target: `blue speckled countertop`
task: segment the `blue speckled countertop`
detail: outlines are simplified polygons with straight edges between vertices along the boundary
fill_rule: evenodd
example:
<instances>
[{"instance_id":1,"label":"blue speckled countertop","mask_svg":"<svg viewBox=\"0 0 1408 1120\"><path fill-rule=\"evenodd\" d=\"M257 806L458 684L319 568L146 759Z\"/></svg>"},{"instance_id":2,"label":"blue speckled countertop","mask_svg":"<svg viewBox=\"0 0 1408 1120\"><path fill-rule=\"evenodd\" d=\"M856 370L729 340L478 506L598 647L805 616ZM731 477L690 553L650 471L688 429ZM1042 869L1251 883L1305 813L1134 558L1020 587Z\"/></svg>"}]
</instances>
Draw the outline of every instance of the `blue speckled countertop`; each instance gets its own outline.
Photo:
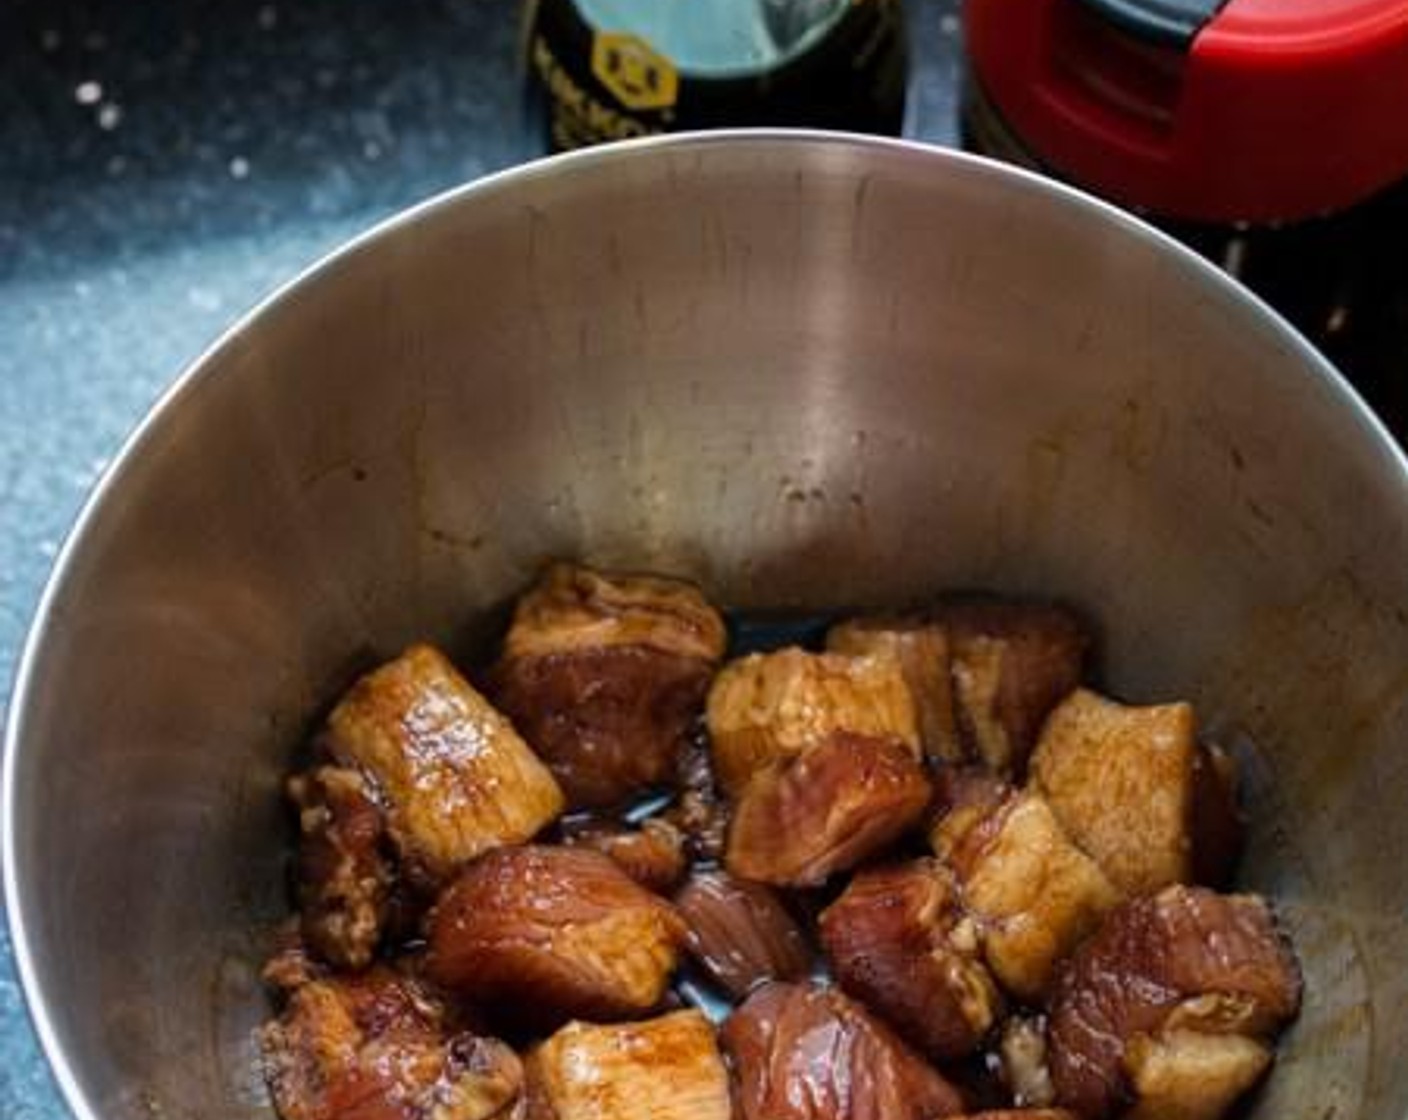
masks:
<instances>
[{"instance_id":1,"label":"blue speckled countertop","mask_svg":"<svg viewBox=\"0 0 1408 1120\"><path fill-rule=\"evenodd\" d=\"M408 0L393 6L361 0L186 0L184 4L122 5L56 0L11 0L0 8L0 355L0 680L8 687L30 616L56 552L89 489L146 409L187 363L245 309L347 237L414 201L537 153L520 108L516 66L517 6L508 0ZM67 1116L33 1040L4 935L0 931L0 1116L10 1120L60 1120ZM953 142L957 0L916 0L912 25L917 65L909 131L932 140Z\"/></svg>"}]
</instances>

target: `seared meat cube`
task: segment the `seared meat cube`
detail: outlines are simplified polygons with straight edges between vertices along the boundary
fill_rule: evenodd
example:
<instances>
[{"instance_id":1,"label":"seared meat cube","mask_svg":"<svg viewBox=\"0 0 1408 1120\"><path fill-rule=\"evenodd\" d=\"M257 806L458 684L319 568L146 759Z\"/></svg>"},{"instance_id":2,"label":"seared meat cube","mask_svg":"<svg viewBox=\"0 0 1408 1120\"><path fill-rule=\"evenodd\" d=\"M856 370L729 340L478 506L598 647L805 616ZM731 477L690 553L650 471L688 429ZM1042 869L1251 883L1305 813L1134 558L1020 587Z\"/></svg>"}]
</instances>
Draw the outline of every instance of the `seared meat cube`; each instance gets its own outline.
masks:
<instances>
[{"instance_id":1,"label":"seared meat cube","mask_svg":"<svg viewBox=\"0 0 1408 1120\"><path fill-rule=\"evenodd\" d=\"M841 733L899 743L917 759L921 755L914 706L898 660L892 655L854 657L835 654L811 654L796 647L767 654L754 654L731 662L719 673L709 693L707 713L715 775L725 793L738 799L754 776L775 770Z\"/></svg>"},{"instance_id":2,"label":"seared meat cube","mask_svg":"<svg viewBox=\"0 0 1408 1120\"><path fill-rule=\"evenodd\" d=\"M1261 1078L1272 1062L1271 1048L1259 1041L1239 1034L1211 1034L1186 1030L1166 1030L1152 1038L1142 1034L1131 1041L1126 1051L1124 1063L1136 1103L1124 1115L1135 1120L1216 1120Z\"/></svg>"},{"instance_id":3,"label":"seared meat cube","mask_svg":"<svg viewBox=\"0 0 1408 1120\"><path fill-rule=\"evenodd\" d=\"M496 1040L448 1031L443 1009L408 980L379 965L353 978L315 980L293 991L283 1015L260 1032L267 1077L277 1110L285 1120L508 1120L517 1116L523 1080L521 1063L509 1048Z\"/></svg>"},{"instance_id":4,"label":"seared meat cube","mask_svg":"<svg viewBox=\"0 0 1408 1120\"><path fill-rule=\"evenodd\" d=\"M1097 862L1114 885L1127 895L1152 893L1165 886L1190 880L1199 862L1208 871L1227 861L1225 855L1199 858L1199 825L1217 848L1228 848L1225 822L1230 818L1235 829L1235 800L1229 792L1230 759L1213 757L1197 742L1192 708L1185 703L1143 707L1125 706L1083 689L1073 693L1051 713L1031 762L1031 783L1045 798L1073 841Z\"/></svg>"},{"instance_id":5,"label":"seared meat cube","mask_svg":"<svg viewBox=\"0 0 1408 1120\"><path fill-rule=\"evenodd\" d=\"M964 1112L960 1093L877 1019L836 989L817 986L771 983L757 990L725 1023L720 1038L732 1064L737 1120L937 1120Z\"/></svg>"},{"instance_id":6,"label":"seared meat cube","mask_svg":"<svg viewBox=\"0 0 1408 1120\"><path fill-rule=\"evenodd\" d=\"M1125 904L1061 967L1052 997L1049 1036L1051 1071L1058 1102L1096 1120L1132 1105L1151 1116L1177 1116L1192 1120L1212 1120L1260 1075L1271 1057L1263 1042L1299 1009L1299 969L1266 904L1254 895L1219 895L1205 889L1175 886Z\"/></svg>"},{"instance_id":7,"label":"seared meat cube","mask_svg":"<svg viewBox=\"0 0 1408 1120\"><path fill-rule=\"evenodd\" d=\"M492 1007L524 1025L545 1028L574 1017L611 1021L648 1012L660 1003L685 935L684 923L670 905L634 882L609 857L587 849L529 846L495 850L468 867L440 896L428 924L427 975L475 1004Z\"/></svg>"},{"instance_id":8,"label":"seared meat cube","mask_svg":"<svg viewBox=\"0 0 1408 1120\"><path fill-rule=\"evenodd\" d=\"M298 871L302 940L315 954L336 967L355 970L369 965L386 922L393 872L383 848L386 824L360 773L351 769L323 766L292 778L288 784L289 796L299 810L300 835Z\"/></svg>"},{"instance_id":9,"label":"seared meat cube","mask_svg":"<svg viewBox=\"0 0 1408 1120\"><path fill-rule=\"evenodd\" d=\"M1048 712L1078 684L1089 638L1072 614L1052 605L982 596L967 596L950 600L913 617L857 619L835 626L827 636L828 649L847 654L885 654L897 658L914 702L924 750L932 759L950 763L979 761L1002 777L1019 780Z\"/></svg>"},{"instance_id":10,"label":"seared meat cube","mask_svg":"<svg viewBox=\"0 0 1408 1120\"><path fill-rule=\"evenodd\" d=\"M677 580L605 574L566 564L555 564L520 602L494 674L494 698L551 768L574 808L619 805L645 790L667 784L701 710L712 672L723 655L726 637L723 621L694 586Z\"/></svg>"},{"instance_id":11,"label":"seared meat cube","mask_svg":"<svg viewBox=\"0 0 1408 1120\"><path fill-rule=\"evenodd\" d=\"M931 797L931 785L913 750L895 740L838 732L790 761L754 776L736 804L729 829L724 865L738 877L787 886L817 886L834 873L850 869L888 845L923 818Z\"/></svg>"},{"instance_id":12,"label":"seared meat cube","mask_svg":"<svg viewBox=\"0 0 1408 1120\"><path fill-rule=\"evenodd\" d=\"M1192 846L1189 836L1196 740L1193 710L1187 703L1142 707L1125 706L1080 688L1053 710L1031 761L1031 786L1044 796L1064 828L1078 846L1100 864L1110 881L1126 895L1151 893L1172 883L1188 881Z\"/></svg>"},{"instance_id":13,"label":"seared meat cube","mask_svg":"<svg viewBox=\"0 0 1408 1120\"><path fill-rule=\"evenodd\" d=\"M954 599L933 609L928 618L946 634L951 661L952 684L958 727L970 757L981 761L1002 776L1020 780L1047 715L1059 701L1078 685L1089 638L1071 612L1053 605L984 597Z\"/></svg>"},{"instance_id":14,"label":"seared meat cube","mask_svg":"<svg viewBox=\"0 0 1408 1120\"><path fill-rule=\"evenodd\" d=\"M357 681L332 712L320 742L342 766L358 769L368 778L385 813L387 830L400 856L403 871L432 884L446 879L457 867L492 848L529 839L559 815L564 799L551 775L502 716L460 676L443 655L426 645L415 645L396 659Z\"/></svg>"},{"instance_id":15,"label":"seared meat cube","mask_svg":"<svg viewBox=\"0 0 1408 1120\"><path fill-rule=\"evenodd\" d=\"M897 660L892 655L856 657L808 653L792 647L772 654L747 656L724 667L709 695L708 717L716 775L735 801L725 854L726 867L739 877L781 885L814 885L870 856L915 823L929 802L930 787L921 763L913 705Z\"/></svg>"},{"instance_id":16,"label":"seared meat cube","mask_svg":"<svg viewBox=\"0 0 1408 1120\"><path fill-rule=\"evenodd\" d=\"M938 762L959 763L967 757L959 736L953 691L950 650L947 635L939 625L921 618L875 617L847 621L830 628L826 640L828 650L850 656L888 654L898 660L914 704L919 734L925 755Z\"/></svg>"},{"instance_id":17,"label":"seared meat cube","mask_svg":"<svg viewBox=\"0 0 1408 1120\"><path fill-rule=\"evenodd\" d=\"M1047 1052L1045 1019L1014 1015L1004 1023L998 1050L1002 1078L1014 1103L1020 1108L1045 1109L1055 1102L1055 1091L1051 1081Z\"/></svg>"},{"instance_id":18,"label":"seared meat cube","mask_svg":"<svg viewBox=\"0 0 1408 1120\"><path fill-rule=\"evenodd\" d=\"M973 1052L1002 1013L1002 1000L982 957L977 923L965 912L953 874L936 860L920 860L908 864L861 871L820 918L821 939L834 977L845 991L882 1016L912 1044L935 1060L955 1060Z\"/></svg>"},{"instance_id":19,"label":"seared meat cube","mask_svg":"<svg viewBox=\"0 0 1408 1120\"><path fill-rule=\"evenodd\" d=\"M532 1120L730 1120L729 1082L710 1024L698 1011L684 1010L642 1022L603 1026L574 1022L562 1028L530 1054L527 1065L538 1114Z\"/></svg>"},{"instance_id":20,"label":"seared meat cube","mask_svg":"<svg viewBox=\"0 0 1408 1120\"><path fill-rule=\"evenodd\" d=\"M564 828L564 841L569 846L590 848L608 856L639 884L656 893L668 893L680 882L686 870L684 838L680 830L666 820L651 817L635 827L596 819L574 822Z\"/></svg>"},{"instance_id":21,"label":"seared meat cube","mask_svg":"<svg viewBox=\"0 0 1408 1120\"><path fill-rule=\"evenodd\" d=\"M1034 793L1012 791L987 808L980 803L942 817L931 835L937 852L957 874L967 906L979 920L986 961L1004 987L1026 1001L1038 1002L1048 988L1055 965L1095 928L1101 917L1121 899L1100 868L1071 842L1043 798Z\"/></svg>"},{"instance_id":22,"label":"seared meat cube","mask_svg":"<svg viewBox=\"0 0 1408 1120\"><path fill-rule=\"evenodd\" d=\"M742 998L751 990L766 980L796 980L806 977L811 967L811 951L798 925L770 887L718 872L695 873L675 898L675 905L689 927L686 944L691 954L718 984L737 1000Z\"/></svg>"}]
</instances>

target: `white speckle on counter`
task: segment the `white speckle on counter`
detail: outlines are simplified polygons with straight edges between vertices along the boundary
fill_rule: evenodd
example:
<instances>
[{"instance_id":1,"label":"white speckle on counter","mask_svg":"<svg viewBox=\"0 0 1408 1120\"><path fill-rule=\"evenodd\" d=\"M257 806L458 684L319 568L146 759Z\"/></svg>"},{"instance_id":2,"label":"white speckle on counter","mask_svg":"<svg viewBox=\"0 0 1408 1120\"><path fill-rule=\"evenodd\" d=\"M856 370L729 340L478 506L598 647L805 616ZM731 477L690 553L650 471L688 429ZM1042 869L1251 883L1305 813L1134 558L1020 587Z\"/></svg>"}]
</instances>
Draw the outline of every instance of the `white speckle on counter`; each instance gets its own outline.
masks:
<instances>
[{"instance_id":1,"label":"white speckle on counter","mask_svg":"<svg viewBox=\"0 0 1408 1120\"><path fill-rule=\"evenodd\" d=\"M103 96L103 90L101 84L93 79L80 83L74 90L74 99L81 105L94 105L100 102Z\"/></svg>"},{"instance_id":2,"label":"white speckle on counter","mask_svg":"<svg viewBox=\"0 0 1408 1120\"><path fill-rule=\"evenodd\" d=\"M236 179L244 179L248 177L251 169L249 161L245 158L241 156L235 156L229 162L229 174Z\"/></svg>"},{"instance_id":3,"label":"white speckle on counter","mask_svg":"<svg viewBox=\"0 0 1408 1120\"><path fill-rule=\"evenodd\" d=\"M115 130L122 120L122 109L116 104L109 101L100 105L97 110L96 119L98 126L102 129L108 131Z\"/></svg>"},{"instance_id":4,"label":"white speckle on counter","mask_svg":"<svg viewBox=\"0 0 1408 1120\"><path fill-rule=\"evenodd\" d=\"M188 301L195 307L204 311L214 311L220 308L223 301L219 293L206 288L194 287L187 291Z\"/></svg>"}]
</instances>

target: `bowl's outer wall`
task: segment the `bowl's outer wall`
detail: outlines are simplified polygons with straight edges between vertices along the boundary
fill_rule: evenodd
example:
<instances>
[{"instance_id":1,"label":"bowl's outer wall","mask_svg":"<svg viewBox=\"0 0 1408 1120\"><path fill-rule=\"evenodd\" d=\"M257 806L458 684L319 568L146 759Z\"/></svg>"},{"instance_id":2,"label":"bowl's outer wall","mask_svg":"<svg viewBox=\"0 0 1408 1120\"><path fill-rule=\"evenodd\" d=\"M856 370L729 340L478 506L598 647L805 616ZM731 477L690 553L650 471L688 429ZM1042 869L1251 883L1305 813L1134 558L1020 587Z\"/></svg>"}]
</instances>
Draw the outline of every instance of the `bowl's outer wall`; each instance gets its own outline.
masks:
<instances>
[{"instance_id":1,"label":"bowl's outer wall","mask_svg":"<svg viewBox=\"0 0 1408 1120\"><path fill-rule=\"evenodd\" d=\"M289 835L278 787L310 722L360 668L422 636L471 654L546 556L692 574L728 605L817 607L904 603L953 585L1036 591L1071 599L1100 622L1104 681L1126 699L1194 698L1210 732L1235 745L1248 766L1254 828L1244 882L1276 895L1306 963L1306 1009L1255 1112L1279 1120L1396 1120L1408 1113L1408 922L1408 480L1388 441L1317 358L1267 313L1190 256L1092 202L979 161L895 145L796 137L692 140L576 157L470 188L356 245L281 297L209 355L123 458L66 556L16 697L8 793L11 920L42 1033L79 1114L106 1119L267 1117L252 1031L268 1009L256 973L270 928L282 914Z\"/></svg>"}]
</instances>

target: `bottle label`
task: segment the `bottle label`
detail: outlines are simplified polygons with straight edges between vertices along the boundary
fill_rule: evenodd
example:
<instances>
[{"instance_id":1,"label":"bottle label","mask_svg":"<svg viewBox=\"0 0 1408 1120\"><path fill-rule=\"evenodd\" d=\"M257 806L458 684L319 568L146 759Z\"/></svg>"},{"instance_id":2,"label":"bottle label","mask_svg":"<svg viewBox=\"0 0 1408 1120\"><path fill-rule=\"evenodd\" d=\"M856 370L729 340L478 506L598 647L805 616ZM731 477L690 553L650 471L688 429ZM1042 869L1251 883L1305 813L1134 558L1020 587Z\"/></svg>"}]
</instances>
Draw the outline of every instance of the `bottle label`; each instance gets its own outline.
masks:
<instances>
[{"instance_id":1,"label":"bottle label","mask_svg":"<svg viewBox=\"0 0 1408 1120\"><path fill-rule=\"evenodd\" d=\"M759 71L689 72L645 36L618 26L596 26L585 18L577 0L539 0L531 11L526 51L530 78L544 93L550 146L558 150L682 129L743 125L805 126L898 133L903 115L906 52L901 0L849 0L821 37L808 40L805 49Z\"/></svg>"},{"instance_id":2,"label":"bottle label","mask_svg":"<svg viewBox=\"0 0 1408 1120\"><path fill-rule=\"evenodd\" d=\"M678 86L673 68L664 60L670 77L667 83L660 68L645 65L640 55L632 52L628 65L620 40L630 36L597 36L619 40L616 44L601 47L599 64L597 44L593 43L591 72L583 75L577 67L566 65L541 25L531 35L528 48L531 70L547 93L550 141L554 149L567 150L601 142L654 134L666 131L662 125L651 123L629 110L626 97L614 105L618 86L630 99L638 89L641 101L662 96L652 90L668 88L671 106Z\"/></svg>"},{"instance_id":3,"label":"bottle label","mask_svg":"<svg viewBox=\"0 0 1408 1120\"><path fill-rule=\"evenodd\" d=\"M673 107L678 95L678 74L670 60L655 50L644 40L632 34L599 31L594 35L591 59L592 73L611 93L621 106L629 110L661 110Z\"/></svg>"}]
</instances>

